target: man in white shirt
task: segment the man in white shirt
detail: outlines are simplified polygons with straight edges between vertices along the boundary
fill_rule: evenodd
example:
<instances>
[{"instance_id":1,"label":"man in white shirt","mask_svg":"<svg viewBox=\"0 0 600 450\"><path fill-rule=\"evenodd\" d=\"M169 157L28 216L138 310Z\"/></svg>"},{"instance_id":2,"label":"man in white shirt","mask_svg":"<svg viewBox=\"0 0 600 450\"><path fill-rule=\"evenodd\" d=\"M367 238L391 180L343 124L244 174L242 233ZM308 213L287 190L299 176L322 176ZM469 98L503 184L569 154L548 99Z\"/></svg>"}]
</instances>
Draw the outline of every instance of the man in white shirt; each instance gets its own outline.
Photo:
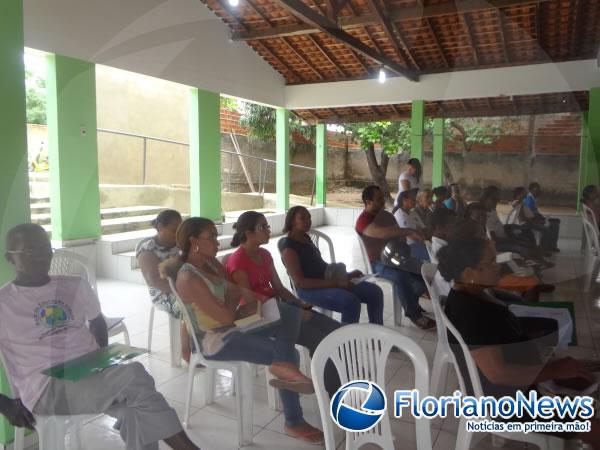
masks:
<instances>
[{"instance_id":1,"label":"man in white shirt","mask_svg":"<svg viewBox=\"0 0 600 450\"><path fill-rule=\"evenodd\" d=\"M108 339L106 326L98 299L87 282L80 277L48 276L53 252L44 228L33 224L21 224L12 229L7 233L6 258L16 269L16 279L0 288L0 348L6 363L6 369L14 387L14 400L0 393L0 411L13 426L35 428L35 415L72 415L106 413L118 419L115 425L129 449L144 450L158 449L158 441L163 440L171 447L177 449L197 449L184 432L175 411L169 406L163 396L156 391L153 379L139 362L111 367L73 382L52 378L42 374L43 370L89 353L107 345Z\"/></svg>"}]
</instances>

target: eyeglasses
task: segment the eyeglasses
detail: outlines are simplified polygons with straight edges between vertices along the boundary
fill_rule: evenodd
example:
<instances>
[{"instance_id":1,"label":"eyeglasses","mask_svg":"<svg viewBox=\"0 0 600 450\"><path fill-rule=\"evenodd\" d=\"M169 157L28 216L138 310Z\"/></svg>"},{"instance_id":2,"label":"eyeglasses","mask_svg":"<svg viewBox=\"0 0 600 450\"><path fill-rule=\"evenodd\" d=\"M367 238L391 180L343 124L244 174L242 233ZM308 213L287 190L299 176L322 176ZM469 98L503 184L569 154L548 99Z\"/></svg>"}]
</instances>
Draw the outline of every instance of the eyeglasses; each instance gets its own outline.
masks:
<instances>
[{"instance_id":1,"label":"eyeglasses","mask_svg":"<svg viewBox=\"0 0 600 450\"><path fill-rule=\"evenodd\" d=\"M27 256L50 255L50 256L54 255L55 251L55 249L51 249L48 251L42 251L35 249L27 248L29 249L17 250L7 250L6 253L9 254L19 254Z\"/></svg>"},{"instance_id":2,"label":"eyeglasses","mask_svg":"<svg viewBox=\"0 0 600 450\"><path fill-rule=\"evenodd\" d=\"M271 226L268 224L260 224L256 226L257 231L258 230L265 231L269 231L271 230Z\"/></svg>"}]
</instances>

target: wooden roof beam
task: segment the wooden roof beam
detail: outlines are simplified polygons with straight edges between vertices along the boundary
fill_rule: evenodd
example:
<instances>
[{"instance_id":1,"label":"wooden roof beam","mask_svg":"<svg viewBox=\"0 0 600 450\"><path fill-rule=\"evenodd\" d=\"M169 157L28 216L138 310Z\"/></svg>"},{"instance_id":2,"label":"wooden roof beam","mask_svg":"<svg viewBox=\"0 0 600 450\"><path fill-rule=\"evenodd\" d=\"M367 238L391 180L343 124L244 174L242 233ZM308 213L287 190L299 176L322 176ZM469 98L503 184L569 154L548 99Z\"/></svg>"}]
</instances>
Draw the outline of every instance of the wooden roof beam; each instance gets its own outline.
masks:
<instances>
[{"instance_id":1,"label":"wooden roof beam","mask_svg":"<svg viewBox=\"0 0 600 450\"><path fill-rule=\"evenodd\" d=\"M246 4L259 16L261 17L261 19L271 27L274 25L272 23L265 14L257 7L252 0L245 0Z\"/></svg>"},{"instance_id":2,"label":"wooden roof beam","mask_svg":"<svg viewBox=\"0 0 600 450\"><path fill-rule=\"evenodd\" d=\"M447 68L450 68L450 65L445 53L441 45L438 34L437 33L433 27L429 19L425 19L425 22L429 31L432 36L444 63Z\"/></svg>"},{"instance_id":3,"label":"wooden roof beam","mask_svg":"<svg viewBox=\"0 0 600 450\"><path fill-rule=\"evenodd\" d=\"M302 76L291 67L279 58L267 45L268 44L258 41L254 44L258 47L261 48L262 52L268 55L278 63L278 64L291 73L301 82L306 81Z\"/></svg>"},{"instance_id":4,"label":"wooden roof beam","mask_svg":"<svg viewBox=\"0 0 600 450\"><path fill-rule=\"evenodd\" d=\"M419 80L418 74L412 70L401 66L392 60L364 44L363 42L341 29L337 24L326 17L315 12L300 0L275 0L276 2L306 23L317 28L328 35L379 64L384 66L400 75L404 76L410 80L415 81Z\"/></svg>"},{"instance_id":5,"label":"wooden roof beam","mask_svg":"<svg viewBox=\"0 0 600 450\"><path fill-rule=\"evenodd\" d=\"M507 47L506 34L505 29L505 25L504 14L500 10L496 10L496 14L498 21L500 34L501 44L502 49L505 63L510 63L510 60Z\"/></svg>"},{"instance_id":6,"label":"wooden roof beam","mask_svg":"<svg viewBox=\"0 0 600 450\"><path fill-rule=\"evenodd\" d=\"M329 62L337 71L343 78L347 78L348 75L335 60L333 55L324 47L319 43L313 35L307 35L312 44L322 53Z\"/></svg>"},{"instance_id":7,"label":"wooden roof beam","mask_svg":"<svg viewBox=\"0 0 600 450\"><path fill-rule=\"evenodd\" d=\"M466 31L467 37L472 50L474 61L475 59L475 65L480 65L480 60L478 52L475 43L474 37L471 26L468 19L465 14L461 13L459 16L461 22Z\"/></svg>"},{"instance_id":8,"label":"wooden roof beam","mask_svg":"<svg viewBox=\"0 0 600 450\"><path fill-rule=\"evenodd\" d=\"M390 19L384 3L380 6L378 2L380 0L365 0L370 9L376 16L380 25L388 37L397 54L404 60L408 59L414 68L420 70L419 66L414 58L396 26Z\"/></svg>"},{"instance_id":9,"label":"wooden roof beam","mask_svg":"<svg viewBox=\"0 0 600 450\"><path fill-rule=\"evenodd\" d=\"M459 0L445 3L422 6L406 7L400 7L388 10L389 20L393 23L409 20L430 18L448 15L494 9L533 4L538 5L550 0ZM266 39L275 37L310 34L322 31L311 23L278 26L265 30L254 30L243 32L232 32L232 40L236 41ZM339 17L338 26L344 30L379 24L376 14L370 13L356 16Z\"/></svg>"},{"instance_id":10,"label":"wooden roof beam","mask_svg":"<svg viewBox=\"0 0 600 450\"><path fill-rule=\"evenodd\" d=\"M320 79L318 80L324 80L324 76L301 54L298 49L295 48L292 44L287 38L280 39L283 41L287 48L291 50L293 54L297 56L302 62L305 65Z\"/></svg>"}]
</instances>

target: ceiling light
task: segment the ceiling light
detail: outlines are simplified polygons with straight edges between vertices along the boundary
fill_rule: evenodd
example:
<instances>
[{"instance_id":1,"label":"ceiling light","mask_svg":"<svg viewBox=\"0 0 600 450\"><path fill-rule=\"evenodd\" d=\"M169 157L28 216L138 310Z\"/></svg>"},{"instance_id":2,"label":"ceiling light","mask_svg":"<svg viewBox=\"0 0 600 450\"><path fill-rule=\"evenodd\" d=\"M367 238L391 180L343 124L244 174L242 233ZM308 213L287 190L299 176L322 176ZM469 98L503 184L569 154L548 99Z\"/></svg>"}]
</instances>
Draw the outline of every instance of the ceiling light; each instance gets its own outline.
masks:
<instances>
[{"instance_id":1,"label":"ceiling light","mask_svg":"<svg viewBox=\"0 0 600 450\"><path fill-rule=\"evenodd\" d=\"M233 7L237 7L239 4L239 0L228 0L229 5Z\"/></svg>"},{"instance_id":2,"label":"ceiling light","mask_svg":"<svg viewBox=\"0 0 600 450\"><path fill-rule=\"evenodd\" d=\"M383 66L379 69L378 79L379 83L385 83L386 79L386 73Z\"/></svg>"}]
</instances>

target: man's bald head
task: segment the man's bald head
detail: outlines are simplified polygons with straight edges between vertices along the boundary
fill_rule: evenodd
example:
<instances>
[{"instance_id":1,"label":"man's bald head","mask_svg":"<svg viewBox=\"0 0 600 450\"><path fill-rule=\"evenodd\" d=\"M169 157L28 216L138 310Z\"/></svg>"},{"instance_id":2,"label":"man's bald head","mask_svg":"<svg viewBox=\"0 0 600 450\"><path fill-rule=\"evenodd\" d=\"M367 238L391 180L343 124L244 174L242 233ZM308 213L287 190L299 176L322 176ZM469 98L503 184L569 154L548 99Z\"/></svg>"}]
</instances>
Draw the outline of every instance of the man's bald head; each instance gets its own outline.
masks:
<instances>
[{"instance_id":1,"label":"man's bald head","mask_svg":"<svg viewBox=\"0 0 600 450\"><path fill-rule=\"evenodd\" d=\"M32 236L46 235L44 228L37 224L29 223L24 223L15 226L9 230L6 236L6 247L7 251L14 251L18 249L24 241L29 240Z\"/></svg>"}]
</instances>

